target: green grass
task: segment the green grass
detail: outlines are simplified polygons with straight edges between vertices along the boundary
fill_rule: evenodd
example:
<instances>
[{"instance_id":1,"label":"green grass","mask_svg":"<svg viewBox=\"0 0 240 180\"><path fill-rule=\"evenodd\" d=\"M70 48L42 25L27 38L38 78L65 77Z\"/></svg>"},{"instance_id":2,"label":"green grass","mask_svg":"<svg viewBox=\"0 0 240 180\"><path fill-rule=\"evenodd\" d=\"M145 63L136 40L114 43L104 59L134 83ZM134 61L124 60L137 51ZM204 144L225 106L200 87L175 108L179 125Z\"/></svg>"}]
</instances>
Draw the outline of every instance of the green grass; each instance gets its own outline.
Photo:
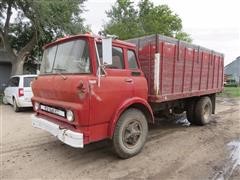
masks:
<instances>
[{"instance_id":1,"label":"green grass","mask_svg":"<svg viewBox=\"0 0 240 180\"><path fill-rule=\"evenodd\" d=\"M240 87L224 87L224 89L223 93L220 94L220 96L235 97L240 97Z\"/></svg>"},{"instance_id":2,"label":"green grass","mask_svg":"<svg viewBox=\"0 0 240 180\"><path fill-rule=\"evenodd\" d=\"M3 95L4 94L0 93L0 104L4 103L3 102Z\"/></svg>"}]
</instances>

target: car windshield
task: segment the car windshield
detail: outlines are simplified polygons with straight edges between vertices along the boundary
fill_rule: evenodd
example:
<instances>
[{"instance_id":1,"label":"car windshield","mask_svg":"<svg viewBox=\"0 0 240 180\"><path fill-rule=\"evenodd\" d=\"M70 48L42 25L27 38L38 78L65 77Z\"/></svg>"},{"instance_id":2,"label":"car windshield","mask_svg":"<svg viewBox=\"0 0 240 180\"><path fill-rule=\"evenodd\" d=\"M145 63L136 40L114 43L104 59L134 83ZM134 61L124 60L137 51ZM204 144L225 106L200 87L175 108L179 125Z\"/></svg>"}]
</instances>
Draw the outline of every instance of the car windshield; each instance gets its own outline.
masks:
<instances>
[{"instance_id":1,"label":"car windshield","mask_svg":"<svg viewBox=\"0 0 240 180\"><path fill-rule=\"evenodd\" d=\"M44 50L44 52L40 70L40 74L45 74L66 73L91 73L88 45L86 41L84 40L72 40L74 41L70 41L52 46Z\"/></svg>"}]
</instances>

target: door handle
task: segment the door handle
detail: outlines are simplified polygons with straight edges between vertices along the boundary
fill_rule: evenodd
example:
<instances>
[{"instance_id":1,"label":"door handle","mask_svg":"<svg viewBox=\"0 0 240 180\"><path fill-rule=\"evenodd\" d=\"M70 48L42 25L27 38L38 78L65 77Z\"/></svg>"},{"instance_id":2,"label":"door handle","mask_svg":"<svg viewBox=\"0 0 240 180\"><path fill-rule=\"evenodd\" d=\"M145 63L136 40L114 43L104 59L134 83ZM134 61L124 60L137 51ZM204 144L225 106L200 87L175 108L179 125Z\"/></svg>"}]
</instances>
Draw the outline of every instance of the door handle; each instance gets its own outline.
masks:
<instances>
[{"instance_id":1,"label":"door handle","mask_svg":"<svg viewBox=\"0 0 240 180\"><path fill-rule=\"evenodd\" d=\"M129 78L128 78L124 80L126 81L125 82L129 83L133 83L133 79Z\"/></svg>"},{"instance_id":2,"label":"door handle","mask_svg":"<svg viewBox=\"0 0 240 180\"><path fill-rule=\"evenodd\" d=\"M134 71L130 73L132 74L130 75L135 76L141 76L141 72L135 71Z\"/></svg>"}]
</instances>

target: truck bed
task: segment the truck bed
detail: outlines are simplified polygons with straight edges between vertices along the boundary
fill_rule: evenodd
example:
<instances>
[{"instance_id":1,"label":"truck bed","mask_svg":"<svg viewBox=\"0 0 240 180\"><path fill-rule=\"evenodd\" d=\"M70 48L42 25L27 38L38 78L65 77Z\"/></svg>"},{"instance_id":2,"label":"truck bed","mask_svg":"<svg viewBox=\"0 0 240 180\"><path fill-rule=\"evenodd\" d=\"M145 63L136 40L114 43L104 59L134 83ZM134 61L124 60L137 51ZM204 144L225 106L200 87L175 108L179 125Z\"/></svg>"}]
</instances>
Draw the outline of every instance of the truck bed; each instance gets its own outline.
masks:
<instances>
[{"instance_id":1,"label":"truck bed","mask_svg":"<svg viewBox=\"0 0 240 180\"><path fill-rule=\"evenodd\" d=\"M167 37L160 35L151 35L139 38L127 40L127 42L130 42L136 45L136 46L141 68L145 75L148 82L149 95L148 96L150 102L161 102L168 101L196 96L198 96L220 92L223 90L223 77L224 55L209 49Z\"/></svg>"}]
</instances>

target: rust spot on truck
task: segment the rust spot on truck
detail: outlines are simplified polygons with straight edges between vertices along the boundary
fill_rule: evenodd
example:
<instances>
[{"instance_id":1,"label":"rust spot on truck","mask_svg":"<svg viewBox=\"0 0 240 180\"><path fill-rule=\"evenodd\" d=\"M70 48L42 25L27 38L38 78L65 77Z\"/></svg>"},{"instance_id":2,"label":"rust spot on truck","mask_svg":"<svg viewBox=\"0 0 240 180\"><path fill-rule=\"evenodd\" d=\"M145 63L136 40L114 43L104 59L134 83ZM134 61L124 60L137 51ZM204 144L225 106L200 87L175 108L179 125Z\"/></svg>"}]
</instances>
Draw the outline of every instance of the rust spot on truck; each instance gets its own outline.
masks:
<instances>
[{"instance_id":1,"label":"rust spot on truck","mask_svg":"<svg viewBox=\"0 0 240 180\"><path fill-rule=\"evenodd\" d=\"M78 97L81 99L79 100L84 100L86 97L87 92L87 88L85 86L83 81L80 81L79 85L77 86L78 92Z\"/></svg>"}]
</instances>

